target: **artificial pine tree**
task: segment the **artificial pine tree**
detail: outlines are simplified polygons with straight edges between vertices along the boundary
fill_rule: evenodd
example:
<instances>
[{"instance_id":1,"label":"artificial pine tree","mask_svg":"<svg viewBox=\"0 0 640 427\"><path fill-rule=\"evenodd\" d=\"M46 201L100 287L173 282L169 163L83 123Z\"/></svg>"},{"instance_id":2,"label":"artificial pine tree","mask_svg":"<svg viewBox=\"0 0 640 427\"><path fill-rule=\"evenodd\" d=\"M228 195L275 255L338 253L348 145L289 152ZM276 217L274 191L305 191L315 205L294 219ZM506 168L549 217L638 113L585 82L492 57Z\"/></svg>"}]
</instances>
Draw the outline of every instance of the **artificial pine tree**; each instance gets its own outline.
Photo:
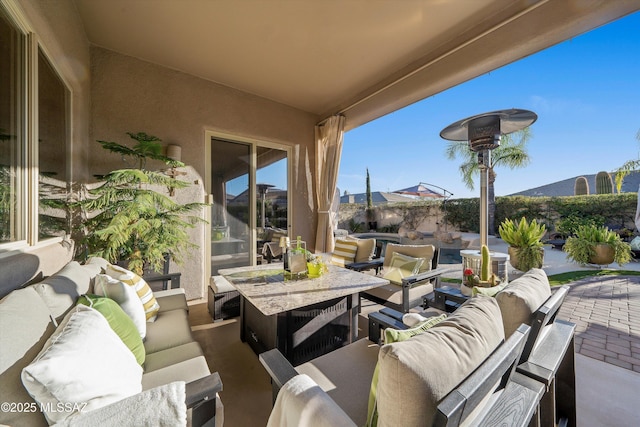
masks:
<instances>
[{"instance_id":1,"label":"artificial pine tree","mask_svg":"<svg viewBox=\"0 0 640 427\"><path fill-rule=\"evenodd\" d=\"M128 268L137 274L143 275L143 268L161 272L167 253L179 264L185 250L197 247L190 241L187 230L203 219L191 213L204 207L202 203L179 204L168 196L175 189L187 187L188 183L175 178L175 173L166 174L160 171L146 170L147 159L159 160L171 168L182 167L183 163L162 155L162 146L159 138L141 132L127 134L137 142L132 148L114 142L98 141L104 149L121 155L125 163L127 158L133 160L135 167L115 170L103 177L103 184L96 188L88 191L88 197L79 203L87 218L84 224L86 252L92 256L100 256L112 262L123 261L128 262Z\"/></svg>"}]
</instances>

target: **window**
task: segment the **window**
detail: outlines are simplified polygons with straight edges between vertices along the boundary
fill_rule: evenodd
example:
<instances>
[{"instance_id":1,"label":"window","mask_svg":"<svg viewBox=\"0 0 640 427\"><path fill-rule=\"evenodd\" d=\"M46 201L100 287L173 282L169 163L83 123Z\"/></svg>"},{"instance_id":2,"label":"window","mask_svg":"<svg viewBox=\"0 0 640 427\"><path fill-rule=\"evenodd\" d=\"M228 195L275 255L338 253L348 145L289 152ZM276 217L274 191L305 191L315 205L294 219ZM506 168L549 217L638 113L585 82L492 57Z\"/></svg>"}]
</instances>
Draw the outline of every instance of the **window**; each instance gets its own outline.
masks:
<instances>
[{"instance_id":1,"label":"window","mask_svg":"<svg viewBox=\"0 0 640 427\"><path fill-rule=\"evenodd\" d=\"M45 238L65 235L70 232L70 225L67 201L70 187L68 170L69 146L69 106L70 92L43 51L38 45L36 36L31 34L23 17L19 16L17 9L0 5L0 251L27 244L32 245Z\"/></svg>"},{"instance_id":2,"label":"window","mask_svg":"<svg viewBox=\"0 0 640 427\"><path fill-rule=\"evenodd\" d=\"M67 107L68 91L61 79L41 50L39 50L38 61L38 133L39 195L39 208L38 235L39 239L70 234L70 230L67 197L69 187L67 169Z\"/></svg>"},{"instance_id":3,"label":"window","mask_svg":"<svg viewBox=\"0 0 640 427\"><path fill-rule=\"evenodd\" d=\"M26 197L25 196L26 188L24 175L25 155L24 115L22 106L25 101L26 95L24 80L24 56L25 36L15 28L6 14L0 8L0 244L19 241L26 239L24 222Z\"/></svg>"}]
</instances>

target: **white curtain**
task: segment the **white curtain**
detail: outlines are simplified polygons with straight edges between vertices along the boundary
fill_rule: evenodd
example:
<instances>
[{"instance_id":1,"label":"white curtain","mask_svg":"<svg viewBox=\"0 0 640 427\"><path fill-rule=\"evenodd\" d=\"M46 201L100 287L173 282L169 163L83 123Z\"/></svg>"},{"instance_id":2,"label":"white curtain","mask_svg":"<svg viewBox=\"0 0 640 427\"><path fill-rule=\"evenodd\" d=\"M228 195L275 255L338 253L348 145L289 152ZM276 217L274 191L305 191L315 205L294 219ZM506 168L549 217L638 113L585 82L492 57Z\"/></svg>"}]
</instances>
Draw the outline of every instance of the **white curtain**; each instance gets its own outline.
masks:
<instances>
[{"instance_id":1,"label":"white curtain","mask_svg":"<svg viewBox=\"0 0 640 427\"><path fill-rule=\"evenodd\" d=\"M342 150L345 119L342 115L331 116L325 123L315 126L316 144L316 177L318 220L315 248L317 252L332 252L334 248L334 221L331 212L335 194Z\"/></svg>"}]
</instances>

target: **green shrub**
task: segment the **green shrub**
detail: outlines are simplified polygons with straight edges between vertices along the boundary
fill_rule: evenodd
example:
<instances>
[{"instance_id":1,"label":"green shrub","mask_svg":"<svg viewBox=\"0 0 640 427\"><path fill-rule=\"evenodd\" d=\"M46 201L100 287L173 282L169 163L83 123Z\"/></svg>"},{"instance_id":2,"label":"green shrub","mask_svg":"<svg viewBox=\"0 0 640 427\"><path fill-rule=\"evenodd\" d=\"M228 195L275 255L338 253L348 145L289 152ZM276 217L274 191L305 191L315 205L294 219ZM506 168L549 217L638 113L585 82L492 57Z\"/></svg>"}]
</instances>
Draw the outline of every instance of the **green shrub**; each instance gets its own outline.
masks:
<instances>
[{"instance_id":1,"label":"green shrub","mask_svg":"<svg viewBox=\"0 0 640 427\"><path fill-rule=\"evenodd\" d=\"M599 244L607 244L612 246L615 252L614 261L620 265L626 264L631 261L631 248L629 244L622 241L619 235L605 227L593 225L584 225L578 227L574 236L568 237L564 247L570 259L581 264L588 264L595 253L595 247Z\"/></svg>"}]
</instances>

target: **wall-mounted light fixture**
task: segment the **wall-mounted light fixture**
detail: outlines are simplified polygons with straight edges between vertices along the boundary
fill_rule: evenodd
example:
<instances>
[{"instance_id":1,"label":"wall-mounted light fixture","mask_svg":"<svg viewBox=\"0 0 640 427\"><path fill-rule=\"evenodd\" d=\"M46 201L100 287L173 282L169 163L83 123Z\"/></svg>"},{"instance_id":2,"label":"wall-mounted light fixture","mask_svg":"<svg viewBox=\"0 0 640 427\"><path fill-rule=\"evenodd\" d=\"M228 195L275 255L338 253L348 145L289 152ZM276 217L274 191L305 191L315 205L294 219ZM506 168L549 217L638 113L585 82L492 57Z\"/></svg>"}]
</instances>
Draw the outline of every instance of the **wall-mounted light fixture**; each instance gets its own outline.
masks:
<instances>
[{"instance_id":1,"label":"wall-mounted light fixture","mask_svg":"<svg viewBox=\"0 0 640 427\"><path fill-rule=\"evenodd\" d=\"M168 145L166 151L166 157L170 158L177 161L181 161L181 146L173 144L172 145Z\"/></svg>"}]
</instances>

